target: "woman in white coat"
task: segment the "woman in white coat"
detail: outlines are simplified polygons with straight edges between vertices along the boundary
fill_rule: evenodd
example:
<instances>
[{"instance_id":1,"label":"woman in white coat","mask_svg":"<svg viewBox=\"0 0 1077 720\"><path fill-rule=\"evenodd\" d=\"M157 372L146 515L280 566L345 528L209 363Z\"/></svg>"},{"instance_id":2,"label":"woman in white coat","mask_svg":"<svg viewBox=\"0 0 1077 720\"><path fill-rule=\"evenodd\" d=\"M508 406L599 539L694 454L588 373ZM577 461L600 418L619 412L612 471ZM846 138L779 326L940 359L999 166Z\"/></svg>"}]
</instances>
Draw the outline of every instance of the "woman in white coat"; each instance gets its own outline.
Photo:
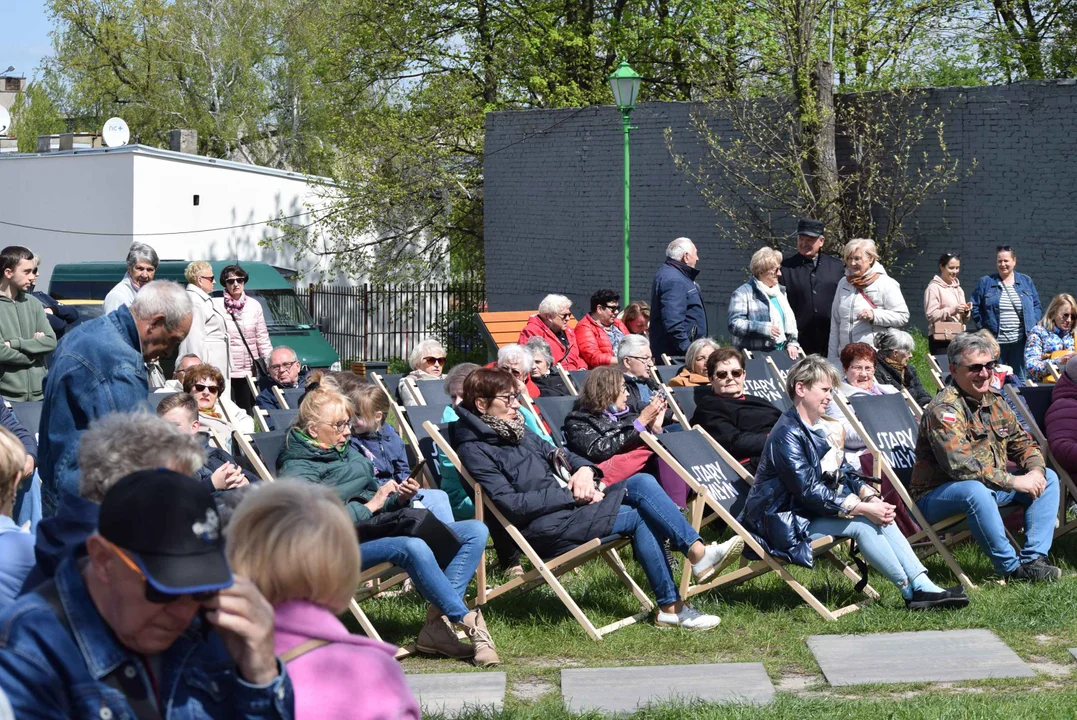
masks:
<instances>
[{"instance_id":1,"label":"woman in white coat","mask_svg":"<svg viewBox=\"0 0 1077 720\"><path fill-rule=\"evenodd\" d=\"M861 342L874 346L874 334L883 328L902 327L908 323L910 315L898 282L887 275L886 270L877 261L877 247L871 239L852 239L844 248L846 275L838 284L831 310L831 327L828 351L828 358L835 367L839 367L841 349L851 342Z\"/></svg>"},{"instance_id":2,"label":"woman in white coat","mask_svg":"<svg viewBox=\"0 0 1077 720\"><path fill-rule=\"evenodd\" d=\"M202 362L218 368L224 376L226 388L230 385L231 368L232 368L229 333L224 312L213 300L211 296L215 286L215 280L211 264L205 261L194 261L187 266L185 273L188 283L186 291L192 303L192 319L190 332L180 345L178 358L190 354L196 355Z\"/></svg>"}]
</instances>

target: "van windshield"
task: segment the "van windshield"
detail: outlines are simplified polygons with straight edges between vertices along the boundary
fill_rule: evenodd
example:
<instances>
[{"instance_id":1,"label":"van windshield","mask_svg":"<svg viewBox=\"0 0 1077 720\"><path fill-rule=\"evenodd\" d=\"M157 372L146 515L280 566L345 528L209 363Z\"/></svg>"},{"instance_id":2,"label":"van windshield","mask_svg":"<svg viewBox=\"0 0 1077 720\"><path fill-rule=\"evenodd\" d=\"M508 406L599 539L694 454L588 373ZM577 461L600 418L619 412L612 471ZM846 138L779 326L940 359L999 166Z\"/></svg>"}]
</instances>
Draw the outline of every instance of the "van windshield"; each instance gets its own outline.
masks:
<instances>
[{"instance_id":1,"label":"van windshield","mask_svg":"<svg viewBox=\"0 0 1077 720\"><path fill-rule=\"evenodd\" d=\"M263 309L268 329L279 328L290 328L309 329L313 328L314 324L306 309L300 302L293 290L289 289L248 291L248 295L258 300Z\"/></svg>"}]
</instances>

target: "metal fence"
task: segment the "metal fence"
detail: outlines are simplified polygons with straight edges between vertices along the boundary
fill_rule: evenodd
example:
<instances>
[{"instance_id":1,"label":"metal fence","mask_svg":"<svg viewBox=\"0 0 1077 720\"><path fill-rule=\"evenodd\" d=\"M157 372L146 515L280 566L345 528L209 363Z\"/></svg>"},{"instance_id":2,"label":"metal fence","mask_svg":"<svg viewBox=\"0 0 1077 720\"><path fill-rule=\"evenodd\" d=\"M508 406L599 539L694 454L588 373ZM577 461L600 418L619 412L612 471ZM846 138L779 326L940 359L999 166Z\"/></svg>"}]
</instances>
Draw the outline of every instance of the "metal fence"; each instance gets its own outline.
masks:
<instances>
[{"instance_id":1,"label":"metal fence","mask_svg":"<svg viewBox=\"0 0 1077 720\"><path fill-rule=\"evenodd\" d=\"M350 286L311 285L296 292L316 322L322 318L328 319L327 340L339 354L343 363L353 359L373 361L387 361L393 358L405 358L417 341L427 337L438 338L450 353L469 353L482 344L474 314L486 310L486 290L483 284L464 283L439 285L429 284L387 287L370 285Z\"/></svg>"}]
</instances>

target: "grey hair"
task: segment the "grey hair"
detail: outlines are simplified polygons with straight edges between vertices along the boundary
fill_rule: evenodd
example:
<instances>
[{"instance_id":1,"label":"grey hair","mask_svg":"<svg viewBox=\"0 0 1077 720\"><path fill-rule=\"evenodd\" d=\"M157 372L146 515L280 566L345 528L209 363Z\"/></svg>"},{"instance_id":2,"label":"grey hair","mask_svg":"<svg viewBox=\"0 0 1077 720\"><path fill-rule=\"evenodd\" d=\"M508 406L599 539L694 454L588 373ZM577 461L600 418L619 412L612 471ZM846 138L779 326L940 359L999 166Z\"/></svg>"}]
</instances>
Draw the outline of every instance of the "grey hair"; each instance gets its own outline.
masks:
<instances>
[{"instance_id":1,"label":"grey hair","mask_svg":"<svg viewBox=\"0 0 1077 720\"><path fill-rule=\"evenodd\" d=\"M136 471L166 467L185 475L193 475L206 463L206 455L197 437L184 433L167 421L149 412L142 411L129 413L113 413L94 420L79 439L78 456L80 473L79 496L99 504L108 489L123 477Z\"/></svg>"},{"instance_id":2,"label":"grey hair","mask_svg":"<svg viewBox=\"0 0 1077 720\"><path fill-rule=\"evenodd\" d=\"M130 247L126 259L126 266L130 271L140 261L147 262L157 269L159 265L159 258L157 253L154 248L145 243L137 242L133 242Z\"/></svg>"},{"instance_id":3,"label":"grey hair","mask_svg":"<svg viewBox=\"0 0 1077 720\"><path fill-rule=\"evenodd\" d=\"M625 336L617 348L616 355L618 363L621 363L626 357L638 355L638 353L645 349L649 349L649 340L642 335L636 334L630 334Z\"/></svg>"},{"instance_id":4,"label":"grey hair","mask_svg":"<svg viewBox=\"0 0 1077 720\"><path fill-rule=\"evenodd\" d=\"M298 355L291 347L284 345L278 345L272 349L269 360L272 361L272 356L276 353L282 351L287 351L291 353L295 359L298 359Z\"/></svg>"},{"instance_id":5,"label":"grey hair","mask_svg":"<svg viewBox=\"0 0 1077 720\"><path fill-rule=\"evenodd\" d=\"M538 314L546 316L557 314L563 310L561 309L571 307L572 302L568 297L558 294L547 294L540 303L538 307Z\"/></svg>"},{"instance_id":6,"label":"grey hair","mask_svg":"<svg viewBox=\"0 0 1077 720\"><path fill-rule=\"evenodd\" d=\"M529 374L533 366L533 356L531 351L527 348L518 344L509 344L500 348L497 355L497 362L499 367L506 363L518 361L523 364L525 373Z\"/></svg>"},{"instance_id":7,"label":"grey hair","mask_svg":"<svg viewBox=\"0 0 1077 720\"><path fill-rule=\"evenodd\" d=\"M147 320L156 315L163 315L165 319L165 326L167 330L175 329L185 317L191 316L193 311L192 303L184 287L174 282L166 280L155 280L142 287L137 294L130 308L132 314L139 319Z\"/></svg>"},{"instance_id":8,"label":"grey hair","mask_svg":"<svg viewBox=\"0 0 1077 720\"><path fill-rule=\"evenodd\" d=\"M770 247L763 247L755 252L750 259L750 272L756 279L764 272L780 265L782 261L782 254L778 251Z\"/></svg>"},{"instance_id":9,"label":"grey hair","mask_svg":"<svg viewBox=\"0 0 1077 720\"><path fill-rule=\"evenodd\" d=\"M666 256L672 260L681 261L690 248L694 247L692 240L686 237L678 237L669 243L666 250Z\"/></svg>"},{"instance_id":10,"label":"grey hair","mask_svg":"<svg viewBox=\"0 0 1077 720\"><path fill-rule=\"evenodd\" d=\"M444 389L446 394L451 398L455 399L463 396L463 384L467 377L475 370L480 368L481 366L475 363L465 362L454 366L448 373L444 382Z\"/></svg>"},{"instance_id":11,"label":"grey hair","mask_svg":"<svg viewBox=\"0 0 1077 720\"><path fill-rule=\"evenodd\" d=\"M850 255L857 249L862 249L874 260L878 260L878 251L876 243L872 239L864 238L855 238L848 241L843 250L843 260L847 260Z\"/></svg>"},{"instance_id":12,"label":"grey hair","mask_svg":"<svg viewBox=\"0 0 1077 720\"><path fill-rule=\"evenodd\" d=\"M443 354L447 354L447 352L442 344L433 338L428 338L421 341L413 348L408 357L409 366L414 370L418 370L422 360L430 351L439 351Z\"/></svg>"},{"instance_id":13,"label":"grey hair","mask_svg":"<svg viewBox=\"0 0 1077 720\"><path fill-rule=\"evenodd\" d=\"M875 334L873 341L877 351L880 355L885 356L897 351L910 353L913 353L915 348L915 342L910 334L902 330L894 328L889 328Z\"/></svg>"},{"instance_id":14,"label":"grey hair","mask_svg":"<svg viewBox=\"0 0 1077 720\"><path fill-rule=\"evenodd\" d=\"M541 355L552 369L554 361L551 349L548 342L543 338L539 336L532 336L524 345L525 348L530 350L535 356Z\"/></svg>"},{"instance_id":15,"label":"grey hair","mask_svg":"<svg viewBox=\"0 0 1077 720\"><path fill-rule=\"evenodd\" d=\"M796 397L795 388L798 383L810 388L824 380L830 380L833 387L839 386L842 381L841 375L826 359L817 354L811 354L797 361L788 372L786 380L786 391L790 400Z\"/></svg>"},{"instance_id":16,"label":"grey hair","mask_svg":"<svg viewBox=\"0 0 1077 720\"><path fill-rule=\"evenodd\" d=\"M950 366L958 366L968 353L979 351L986 353L994 358L994 349L990 340L976 333L959 333L953 339L947 349L947 357Z\"/></svg>"},{"instance_id":17,"label":"grey hair","mask_svg":"<svg viewBox=\"0 0 1077 720\"><path fill-rule=\"evenodd\" d=\"M715 350L719 349L719 344L711 338L707 337L703 337L692 342L687 349L685 360L685 367L690 369L694 364L697 357L703 349L709 347Z\"/></svg>"},{"instance_id":18,"label":"grey hair","mask_svg":"<svg viewBox=\"0 0 1077 720\"><path fill-rule=\"evenodd\" d=\"M179 358L176 363L177 368L185 359L193 358L197 360L201 363L202 361L198 355L194 353L188 353Z\"/></svg>"}]
</instances>

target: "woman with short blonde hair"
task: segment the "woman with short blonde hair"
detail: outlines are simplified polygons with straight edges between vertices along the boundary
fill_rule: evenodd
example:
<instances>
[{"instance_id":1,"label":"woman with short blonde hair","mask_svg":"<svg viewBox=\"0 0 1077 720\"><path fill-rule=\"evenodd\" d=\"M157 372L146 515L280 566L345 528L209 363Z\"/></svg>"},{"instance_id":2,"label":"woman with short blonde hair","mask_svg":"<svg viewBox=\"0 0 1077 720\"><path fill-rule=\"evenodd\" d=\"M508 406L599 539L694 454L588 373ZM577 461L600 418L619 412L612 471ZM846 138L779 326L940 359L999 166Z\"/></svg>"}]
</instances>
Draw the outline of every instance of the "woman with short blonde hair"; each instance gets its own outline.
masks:
<instances>
[{"instance_id":1,"label":"woman with short blonde hair","mask_svg":"<svg viewBox=\"0 0 1077 720\"><path fill-rule=\"evenodd\" d=\"M295 717L299 720L332 717L378 718L387 716L419 719L419 708L394 657L395 647L350 633L337 616L347 608L361 577L360 551L354 527L340 500L327 488L302 482L282 481L248 493L236 509L227 530L228 559L233 571L250 579L275 609L274 640L276 654L286 660L295 696Z\"/></svg>"},{"instance_id":2,"label":"woman with short blonde hair","mask_svg":"<svg viewBox=\"0 0 1077 720\"><path fill-rule=\"evenodd\" d=\"M827 358L836 368L839 364L842 347L853 342L861 342L874 346L875 334L887 328L900 328L908 323L910 315L898 282L889 276L878 260L878 250L874 241L865 237L849 240L843 252L847 272L838 285L831 308L831 324Z\"/></svg>"},{"instance_id":3,"label":"woman with short blonde hair","mask_svg":"<svg viewBox=\"0 0 1077 720\"><path fill-rule=\"evenodd\" d=\"M776 350L785 350L791 359L800 356L800 349L796 319L786 297L785 289L780 283L782 254L771 247L763 247L755 252L749 262L753 279L739 287L731 295L728 308L728 324L734 348L766 352Z\"/></svg>"},{"instance_id":4,"label":"woman with short blonde hair","mask_svg":"<svg viewBox=\"0 0 1077 720\"><path fill-rule=\"evenodd\" d=\"M0 609L5 608L17 599L23 580L28 576L36 564L35 551L35 536L18 525L13 518L14 502L22 479L27 456L23 444L8 429L0 427Z\"/></svg>"},{"instance_id":5,"label":"woman with short blonde hair","mask_svg":"<svg viewBox=\"0 0 1077 720\"><path fill-rule=\"evenodd\" d=\"M188 354L197 356L201 361L219 369L224 377L224 394L230 395L230 377L232 365L227 320L223 308L211 298L215 287L214 273L210 262L197 260L188 265L185 271L187 281L186 292L192 304L191 329L179 346L177 357L181 358Z\"/></svg>"},{"instance_id":6,"label":"woman with short blonde hair","mask_svg":"<svg viewBox=\"0 0 1077 720\"><path fill-rule=\"evenodd\" d=\"M1041 320L1029 330L1024 352L1025 364L1029 379L1035 382L1054 382L1054 378L1048 371L1048 362L1053 362L1057 368L1062 368L1074 354L1075 348L1074 326L1077 321L1077 301L1072 294L1062 293L1053 298Z\"/></svg>"}]
</instances>

